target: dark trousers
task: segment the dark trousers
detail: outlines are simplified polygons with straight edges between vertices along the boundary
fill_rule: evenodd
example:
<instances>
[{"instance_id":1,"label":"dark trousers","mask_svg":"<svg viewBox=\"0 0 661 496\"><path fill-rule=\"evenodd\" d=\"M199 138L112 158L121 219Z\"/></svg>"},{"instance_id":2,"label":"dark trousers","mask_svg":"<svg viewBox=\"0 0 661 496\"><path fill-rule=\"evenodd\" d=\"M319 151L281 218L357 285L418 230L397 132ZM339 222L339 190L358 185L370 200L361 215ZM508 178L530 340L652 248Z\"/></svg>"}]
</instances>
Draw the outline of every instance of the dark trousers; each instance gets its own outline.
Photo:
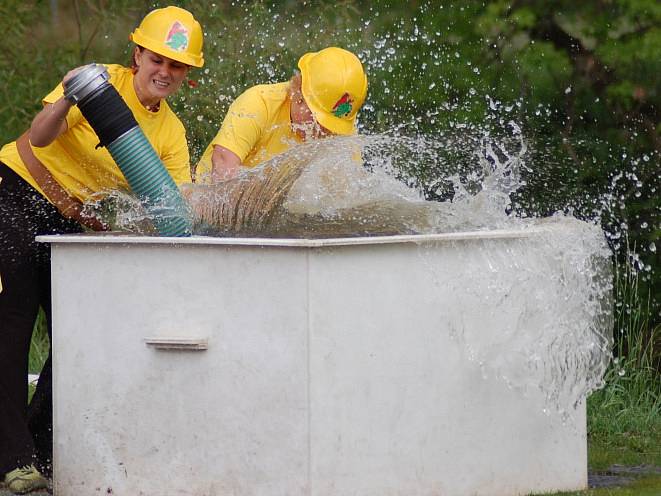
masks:
<instances>
[{"instance_id":1,"label":"dark trousers","mask_svg":"<svg viewBox=\"0 0 661 496\"><path fill-rule=\"evenodd\" d=\"M84 230L78 223L65 218L44 197L4 164L0 163L0 261L0 278L2 285L0 296L0 477L17 467L33 463L48 473L52 454L52 406L51 351L41 373L36 391L28 409L27 392L28 356L33 327L41 305L47 317L49 337L51 333L50 246L34 241L36 235L75 233Z\"/></svg>"}]
</instances>

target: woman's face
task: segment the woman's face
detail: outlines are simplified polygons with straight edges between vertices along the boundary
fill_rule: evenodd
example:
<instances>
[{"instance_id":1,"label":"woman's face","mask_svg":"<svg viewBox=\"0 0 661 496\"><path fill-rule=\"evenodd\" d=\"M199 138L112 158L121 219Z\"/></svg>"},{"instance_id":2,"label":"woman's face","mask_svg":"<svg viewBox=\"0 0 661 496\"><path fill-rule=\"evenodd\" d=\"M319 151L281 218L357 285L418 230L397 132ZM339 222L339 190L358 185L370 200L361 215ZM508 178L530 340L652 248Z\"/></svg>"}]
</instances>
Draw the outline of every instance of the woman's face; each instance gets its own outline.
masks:
<instances>
[{"instance_id":1,"label":"woman's face","mask_svg":"<svg viewBox=\"0 0 661 496\"><path fill-rule=\"evenodd\" d=\"M138 96L143 105L153 105L158 103L158 101L171 95L179 89L189 70L187 65L156 53L145 48L141 49L137 47L135 49L134 58L137 69L134 79L134 82Z\"/></svg>"}]
</instances>

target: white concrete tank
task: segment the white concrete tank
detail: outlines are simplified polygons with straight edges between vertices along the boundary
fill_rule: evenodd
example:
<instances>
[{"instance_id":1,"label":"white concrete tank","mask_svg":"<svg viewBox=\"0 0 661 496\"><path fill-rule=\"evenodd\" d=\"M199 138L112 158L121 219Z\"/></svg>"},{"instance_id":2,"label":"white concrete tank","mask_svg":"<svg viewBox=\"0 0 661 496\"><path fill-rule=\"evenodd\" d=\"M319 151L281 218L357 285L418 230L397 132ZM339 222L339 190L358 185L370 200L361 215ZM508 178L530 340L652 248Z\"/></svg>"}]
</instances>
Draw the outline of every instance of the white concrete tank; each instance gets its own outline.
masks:
<instances>
[{"instance_id":1,"label":"white concrete tank","mask_svg":"<svg viewBox=\"0 0 661 496\"><path fill-rule=\"evenodd\" d=\"M527 230L321 240L130 237L105 235L45 236L38 239L52 244L54 364L54 487L56 496L75 496L111 492L118 495L365 496L510 496L587 487L586 407L581 403L566 422L549 409L543 392L516 387L516 378L485 374L481 356L471 344L478 328L487 343L525 322L551 333L540 297L552 309L555 298L565 298L540 266L553 271L566 270L533 248L521 259L513 249L518 243L549 244L542 227ZM516 271L495 270L487 253L513 253ZM486 273L484 285L471 283L470 273ZM537 274L521 280L522 273Z\"/></svg>"}]
</instances>

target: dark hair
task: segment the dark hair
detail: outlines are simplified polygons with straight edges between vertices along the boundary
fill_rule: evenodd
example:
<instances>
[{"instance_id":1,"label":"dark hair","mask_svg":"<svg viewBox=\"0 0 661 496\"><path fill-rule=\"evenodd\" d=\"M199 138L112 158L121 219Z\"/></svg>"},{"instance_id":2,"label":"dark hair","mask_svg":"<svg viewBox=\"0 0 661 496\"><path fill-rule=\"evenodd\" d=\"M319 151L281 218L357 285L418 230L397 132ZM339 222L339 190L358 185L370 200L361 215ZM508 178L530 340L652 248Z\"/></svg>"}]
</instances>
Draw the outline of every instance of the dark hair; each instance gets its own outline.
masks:
<instances>
[{"instance_id":1,"label":"dark hair","mask_svg":"<svg viewBox=\"0 0 661 496\"><path fill-rule=\"evenodd\" d=\"M135 59L135 50L131 50L131 55L130 66L134 72L134 74L137 70L138 66ZM141 45L136 45L140 52L144 51L144 47L140 46Z\"/></svg>"}]
</instances>

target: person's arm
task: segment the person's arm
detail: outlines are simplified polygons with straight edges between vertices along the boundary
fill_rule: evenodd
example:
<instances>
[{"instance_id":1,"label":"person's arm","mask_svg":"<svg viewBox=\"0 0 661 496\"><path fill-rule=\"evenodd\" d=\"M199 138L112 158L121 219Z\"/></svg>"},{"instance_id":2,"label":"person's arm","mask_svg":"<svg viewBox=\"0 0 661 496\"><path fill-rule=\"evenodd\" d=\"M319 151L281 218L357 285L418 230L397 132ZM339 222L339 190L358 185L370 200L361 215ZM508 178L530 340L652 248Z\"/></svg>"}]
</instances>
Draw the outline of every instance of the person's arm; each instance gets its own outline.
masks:
<instances>
[{"instance_id":1,"label":"person's arm","mask_svg":"<svg viewBox=\"0 0 661 496\"><path fill-rule=\"evenodd\" d=\"M59 136L68 130L68 126L65 118L73 104L62 97L62 98L52 104L46 104L42 110L36 115L31 124L29 138L32 145L38 147L44 147L50 144Z\"/></svg>"},{"instance_id":2,"label":"person's arm","mask_svg":"<svg viewBox=\"0 0 661 496\"><path fill-rule=\"evenodd\" d=\"M50 144L59 136L68 130L68 125L66 119L67 115L73 104L67 100L63 96L52 103L45 103L44 108L36 115L31 124L29 136L30 143L34 146L39 147L44 147ZM82 68L78 67L68 72L64 77L62 81L62 87L74 75Z\"/></svg>"},{"instance_id":3,"label":"person's arm","mask_svg":"<svg viewBox=\"0 0 661 496\"><path fill-rule=\"evenodd\" d=\"M219 131L208 147L212 148L209 161L209 150L205 151L203 159L203 172L210 174L212 182L227 180L236 177L243 166L243 162L258 143L267 124L268 116L268 109L261 94L260 86L255 86L243 92L230 106Z\"/></svg>"},{"instance_id":4,"label":"person's arm","mask_svg":"<svg viewBox=\"0 0 661 496\"><path fill-rule=\"evenodd\" d=\"M239 156L230 150L220 145L214 145L212 156L212 171L211 175L213 181L221 181L234 178L238 175L242 162Z\"/></svg>"}]
</instances>

